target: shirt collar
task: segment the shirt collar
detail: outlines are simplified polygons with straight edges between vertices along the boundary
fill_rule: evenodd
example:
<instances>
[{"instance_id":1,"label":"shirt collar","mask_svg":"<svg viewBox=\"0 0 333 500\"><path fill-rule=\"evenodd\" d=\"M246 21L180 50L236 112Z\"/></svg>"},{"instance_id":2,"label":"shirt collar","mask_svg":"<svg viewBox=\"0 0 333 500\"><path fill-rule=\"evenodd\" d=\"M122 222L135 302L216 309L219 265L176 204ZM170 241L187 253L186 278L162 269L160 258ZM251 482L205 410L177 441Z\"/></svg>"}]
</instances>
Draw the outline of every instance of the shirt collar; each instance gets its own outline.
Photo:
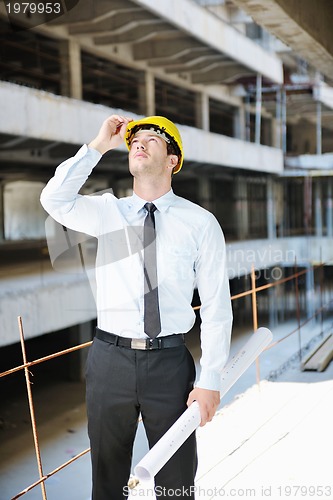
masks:
<instances>
[{"instance_id":1,"label":"shirt collar","mask_svg":"<svg viewBox=\"0 0 333 500\"><path fill-rule=\"evenodd\" d=\"M155 200L151 200L160 212L165 212L174 202L176 198L176 196L173 191L171 188L167 193L160 197ZM147 203L147 200L144 200L134 193L133 194L131 198L132 205L134 209L137 212L144 207L145 203Z\"/></svg>"}]
</instances>

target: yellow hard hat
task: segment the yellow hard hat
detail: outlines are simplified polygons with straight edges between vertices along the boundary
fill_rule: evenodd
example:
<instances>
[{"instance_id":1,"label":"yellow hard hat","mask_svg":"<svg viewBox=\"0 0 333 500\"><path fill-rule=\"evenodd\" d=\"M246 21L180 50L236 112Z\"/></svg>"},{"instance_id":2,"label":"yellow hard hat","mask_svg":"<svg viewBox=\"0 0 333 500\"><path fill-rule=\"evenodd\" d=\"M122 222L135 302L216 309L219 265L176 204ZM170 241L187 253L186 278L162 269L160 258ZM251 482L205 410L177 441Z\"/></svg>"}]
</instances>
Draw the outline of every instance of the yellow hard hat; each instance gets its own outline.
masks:
<instances>
[{"instance_id":1,"label":"yellow hard hat","mask_svg":"<svg viewBox=\"0 0 333 500\"><path fill-rule=\"evenodd\" d=\"M177 173L182 168L183 160L183 149L181 137L179 131L174 123L168 119L162 116L152 116L134 121L128 123L125 135L125 141L128 149L130 149L131 142L134 135L137 131L143 129L152 130L161 136L166 142L171 143L175 147L179 160L177 166L174 168L173 173Z\"/></svg>"}]
</instances>

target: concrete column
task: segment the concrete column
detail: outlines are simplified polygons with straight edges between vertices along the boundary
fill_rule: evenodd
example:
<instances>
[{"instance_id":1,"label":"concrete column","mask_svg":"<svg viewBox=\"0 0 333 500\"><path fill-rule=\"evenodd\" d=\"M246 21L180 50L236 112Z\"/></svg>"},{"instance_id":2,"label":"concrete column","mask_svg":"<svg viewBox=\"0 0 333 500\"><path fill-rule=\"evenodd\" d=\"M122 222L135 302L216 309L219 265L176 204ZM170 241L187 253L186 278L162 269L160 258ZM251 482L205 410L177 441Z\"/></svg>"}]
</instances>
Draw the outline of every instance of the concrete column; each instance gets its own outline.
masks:
<instances>
[{"instance_id":1,"label":"concrete column","mask_svg":"<svg viewBox=\"0 0 333 500\"><path fill-rule=\"evenodd\" d=\"M317 101L316 107L317 106L316 127L316 154L321 156L322 152L322 111L321 102Z\"/></svg>"},{"instance_id":2,"label":"concrete column","mask_svg":"<svg viewBox=\"0 0 333 500\"><path fill-rule=\"evenodd\" d=\"M281 88L279 88L276 93L276 107L275 128L275 132L274 136L275 138L275 142L274 146L279 149L281 148L281 144L282 128L281 123L282 125L281 113L282 109L281 104Z\"/></svg>"},{"instance_id":3,"label":"concrete column","mask_svg":"<svg viewBox=\"0 0 333 500\"><path fill-rule=\"evenodd\" d=\"M259 73L257 76L256 89L256 107L255 128L255 142L256 144L260 144L261 134L261 121L262 99L262 77Z\"/></svg>"},{"instance_id":4,"label":"concrete column","mask_svg":"<svg viewBox=\"0 0 333 500\"><path fill-rule=\"evenodd\" d=\"M69 371L69 376L70 380L75 381L83 381L85 377L85 371L86 361L88 353L89 347L86 347L68 355L71 356ZM92 340L94 336L94 322L89 321L69 328L70 344L72 346L78 345Z\"/></svg>"},{"instance_id":5,"label":"concrete column","mask_svg":"<svg viewBox=\"0 0 333 500\"><path fill-rule=\"evenodd\" d=\"M246 139L246 116L245 107L241 106L238 110L237 118L235 120L235 137L240 139L241 140L245 141Z\"/></svg>"},{"instance_id":6,"label":"concrete column","mask_svg":"<svg viewBox=\"0 0 333 500\"><path fill-rule=\"evenodd\" d=\"M198 191L199 205L206 209L210 211L213 211L213 197L211 192L211 188L210 181L209 177L203 175L199 177L198 187Z\"/></svg>"},{"instance_id":7,"label":"concrete column","mask_svg":"<svg viewBox=\"0 0 333 500\"><path fill-rule=\"evenodd\" d=\"M41 182L21 180L16 181L6 182L3 192L4 214L4 232L5 238L10 240L33 239L45 238L45 213L39 201L40 194L45 184Z\"/></svg>"},{"instance_id":8,"label":"concrete column","mask_svg":"<svg viewBox=\"0 0 333 500\"><path fill-rule=\"evenodd\" d=\"M268 178L267 181L267 233L268 239L274 239L277 237L276 230L276 212L274 192L274 183L272 178Z\"/></svg>"},{"instance_id":9,"label":"concrete column","mask_svg":"<svg viewBox=\"0 0 333 500\"><path fill-rule=\"evenodd\" d=\"M250 120L251 122L250 107L250 95L248 92L245 97L245 140L248 142L252 141L251 140L251 125Z\"/></svg>"},{"instance_id":10,"label":"concrete column","mask_svg":"<svg viewBox=\"0 0 333 500\"><path fill-rule=\"evenodd\" d=\"M281 140L282 150L284 154L286 153L287 149L287 115L286 90L284 89L282 90L281 99Z\"/></svg>"},{"instance_id":11,"label":"concrete column","mask_svg":"<svg viewBox=\"0 0 333 500\"><path fill-rule=\"evenodd\" d=\"M273 287L268 289L269 314L269 322L270 328L272 328L278 324L278 314L277 299L278 301L277 294L277 287Z\"/></svg>"},{"instance_id":12,"label":"concrete column","mask_svg":"<svg viewBox=\"0 0 333 500\"><path fill-rule=\"evenodd\" d=\"M321 202L322 187L320 179L317 179L317 181L315 184L315 233L317 237L321 237L323 235L322 214L322 200Z\"/></svg>"},{"instance_id":13,"label":"concrete column","mask_svg":"<svg viewBox=\"0 0 333 500\"><path fill-rule=\"evenodd\" d=\"M3 197L4 191L4 187L3 183L0 183L0 240L3 240L4 238L4 216L5 218L4 211L4 195Z\"/></svg>"},{"instance_id":14,"label":"concrete column","mask_svg":"<svg viewBox=\"0 0 333 500\"><path fill-rule=\"evenodd\" d=\"M68 40L59 42L59 46L61 70L61 94L76 99L82 100L82 81L81 58L81 51L79 43L75 40Z\"/></svg>"},{"instance_id":15,"label":"concrete column","mask_svg":"<svg viewBox=\"0 0 333 500\"><path fill-rule=\"evenodd\" d=\"M236 217L235 215L237 236L238 240L247 239L249 232L248 206L247 185L247 179L237 175L235 183L235 195L236 201L235 205L236 209Z\"/></svg>"},{"instance_id":16,"label":"concrete column","mask_svg":"<svg viewBox=\"0 0 333 500\"><path fill-rule=\"evenodd\" d=\"M146 71L143 76L140 82L139 87L139 114L146 116L152 116L156 114L155 111L156 107L155 102L155 79L154 75L150 72Z\"/></svg>"},{"instance_id":17,"label":"concrete column","mask_svg":"<svg viewBox=\"0 0 333 500\"><path fill-rule=\"evenodd\" d=\"M210 130L209 107L209 96L204 93L196 93L195 111L195 115L196 127L206 131Z\"/></svg>"},{"instance_id":18,"label":"concrete column","mask_svg":"<svg viewBox=\"0 0 333 500\"><path fill-rule=\"evenodd\" d=\"M307 318L311 318L314 315L316 307L315 300L316 296L314 286L314 272L313 268L310 264L309 267L307 274L306 272L306 312Z\"/></svg>"},{"instance_id":19,"label":"concrete column","mask_svg":"<svg viewBox=\"0 0 333 500\"><path fill-rule=\"evenodd\" d=\"M328 237L333 237L333 210L332 189L332 185L333 179L331 178L330 178L326 181L328 182L327 186L327 190L326 211L326 233Z\"/></svg>"}]
</instances>

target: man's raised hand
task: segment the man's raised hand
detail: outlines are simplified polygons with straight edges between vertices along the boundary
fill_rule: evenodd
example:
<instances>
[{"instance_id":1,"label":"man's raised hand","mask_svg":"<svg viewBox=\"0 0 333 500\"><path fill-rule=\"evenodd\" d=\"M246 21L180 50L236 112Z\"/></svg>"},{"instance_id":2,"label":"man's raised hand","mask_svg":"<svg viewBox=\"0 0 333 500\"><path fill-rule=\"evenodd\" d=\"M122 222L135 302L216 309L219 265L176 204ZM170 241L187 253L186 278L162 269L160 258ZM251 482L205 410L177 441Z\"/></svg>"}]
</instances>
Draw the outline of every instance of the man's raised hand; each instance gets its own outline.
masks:
<instances>
[{"instance_id":1,"label":"man's raised hand","mask_svg":"<svg viewBox=\"0 0 333 500\"><path fill-rule=\"evenodd\" d=\"M102 155L108 151L117 147L122 143L123 143L127 125L132 119L124 116L118 115L110 115L103 123L99 131L97 136L88 144L89 147L98 150Z\"/></svg>"}]
</instances>

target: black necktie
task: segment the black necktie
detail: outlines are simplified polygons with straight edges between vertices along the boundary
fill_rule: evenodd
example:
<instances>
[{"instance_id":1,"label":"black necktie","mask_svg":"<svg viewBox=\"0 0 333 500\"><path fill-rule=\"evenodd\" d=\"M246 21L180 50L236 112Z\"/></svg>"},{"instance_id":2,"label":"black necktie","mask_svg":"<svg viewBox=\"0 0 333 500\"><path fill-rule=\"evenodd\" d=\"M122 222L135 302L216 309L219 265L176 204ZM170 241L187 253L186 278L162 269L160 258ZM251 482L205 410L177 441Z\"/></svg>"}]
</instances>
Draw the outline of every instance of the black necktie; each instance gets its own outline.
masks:
<instances>
[{"instance_id":1,"label":"black necktie","mask_svg":"<svg viewBox=\"0 0 333 500\"><path fill-rule=\"evenodd\" d=\"M144 222L144 332L152 338L154 338L160 333L161 328L158 297L157 274L156 249L155 219L154 214L156 207L153 203L146 203L144 206L147 211L148 212Z\"/></svg>"}]
</instances>

